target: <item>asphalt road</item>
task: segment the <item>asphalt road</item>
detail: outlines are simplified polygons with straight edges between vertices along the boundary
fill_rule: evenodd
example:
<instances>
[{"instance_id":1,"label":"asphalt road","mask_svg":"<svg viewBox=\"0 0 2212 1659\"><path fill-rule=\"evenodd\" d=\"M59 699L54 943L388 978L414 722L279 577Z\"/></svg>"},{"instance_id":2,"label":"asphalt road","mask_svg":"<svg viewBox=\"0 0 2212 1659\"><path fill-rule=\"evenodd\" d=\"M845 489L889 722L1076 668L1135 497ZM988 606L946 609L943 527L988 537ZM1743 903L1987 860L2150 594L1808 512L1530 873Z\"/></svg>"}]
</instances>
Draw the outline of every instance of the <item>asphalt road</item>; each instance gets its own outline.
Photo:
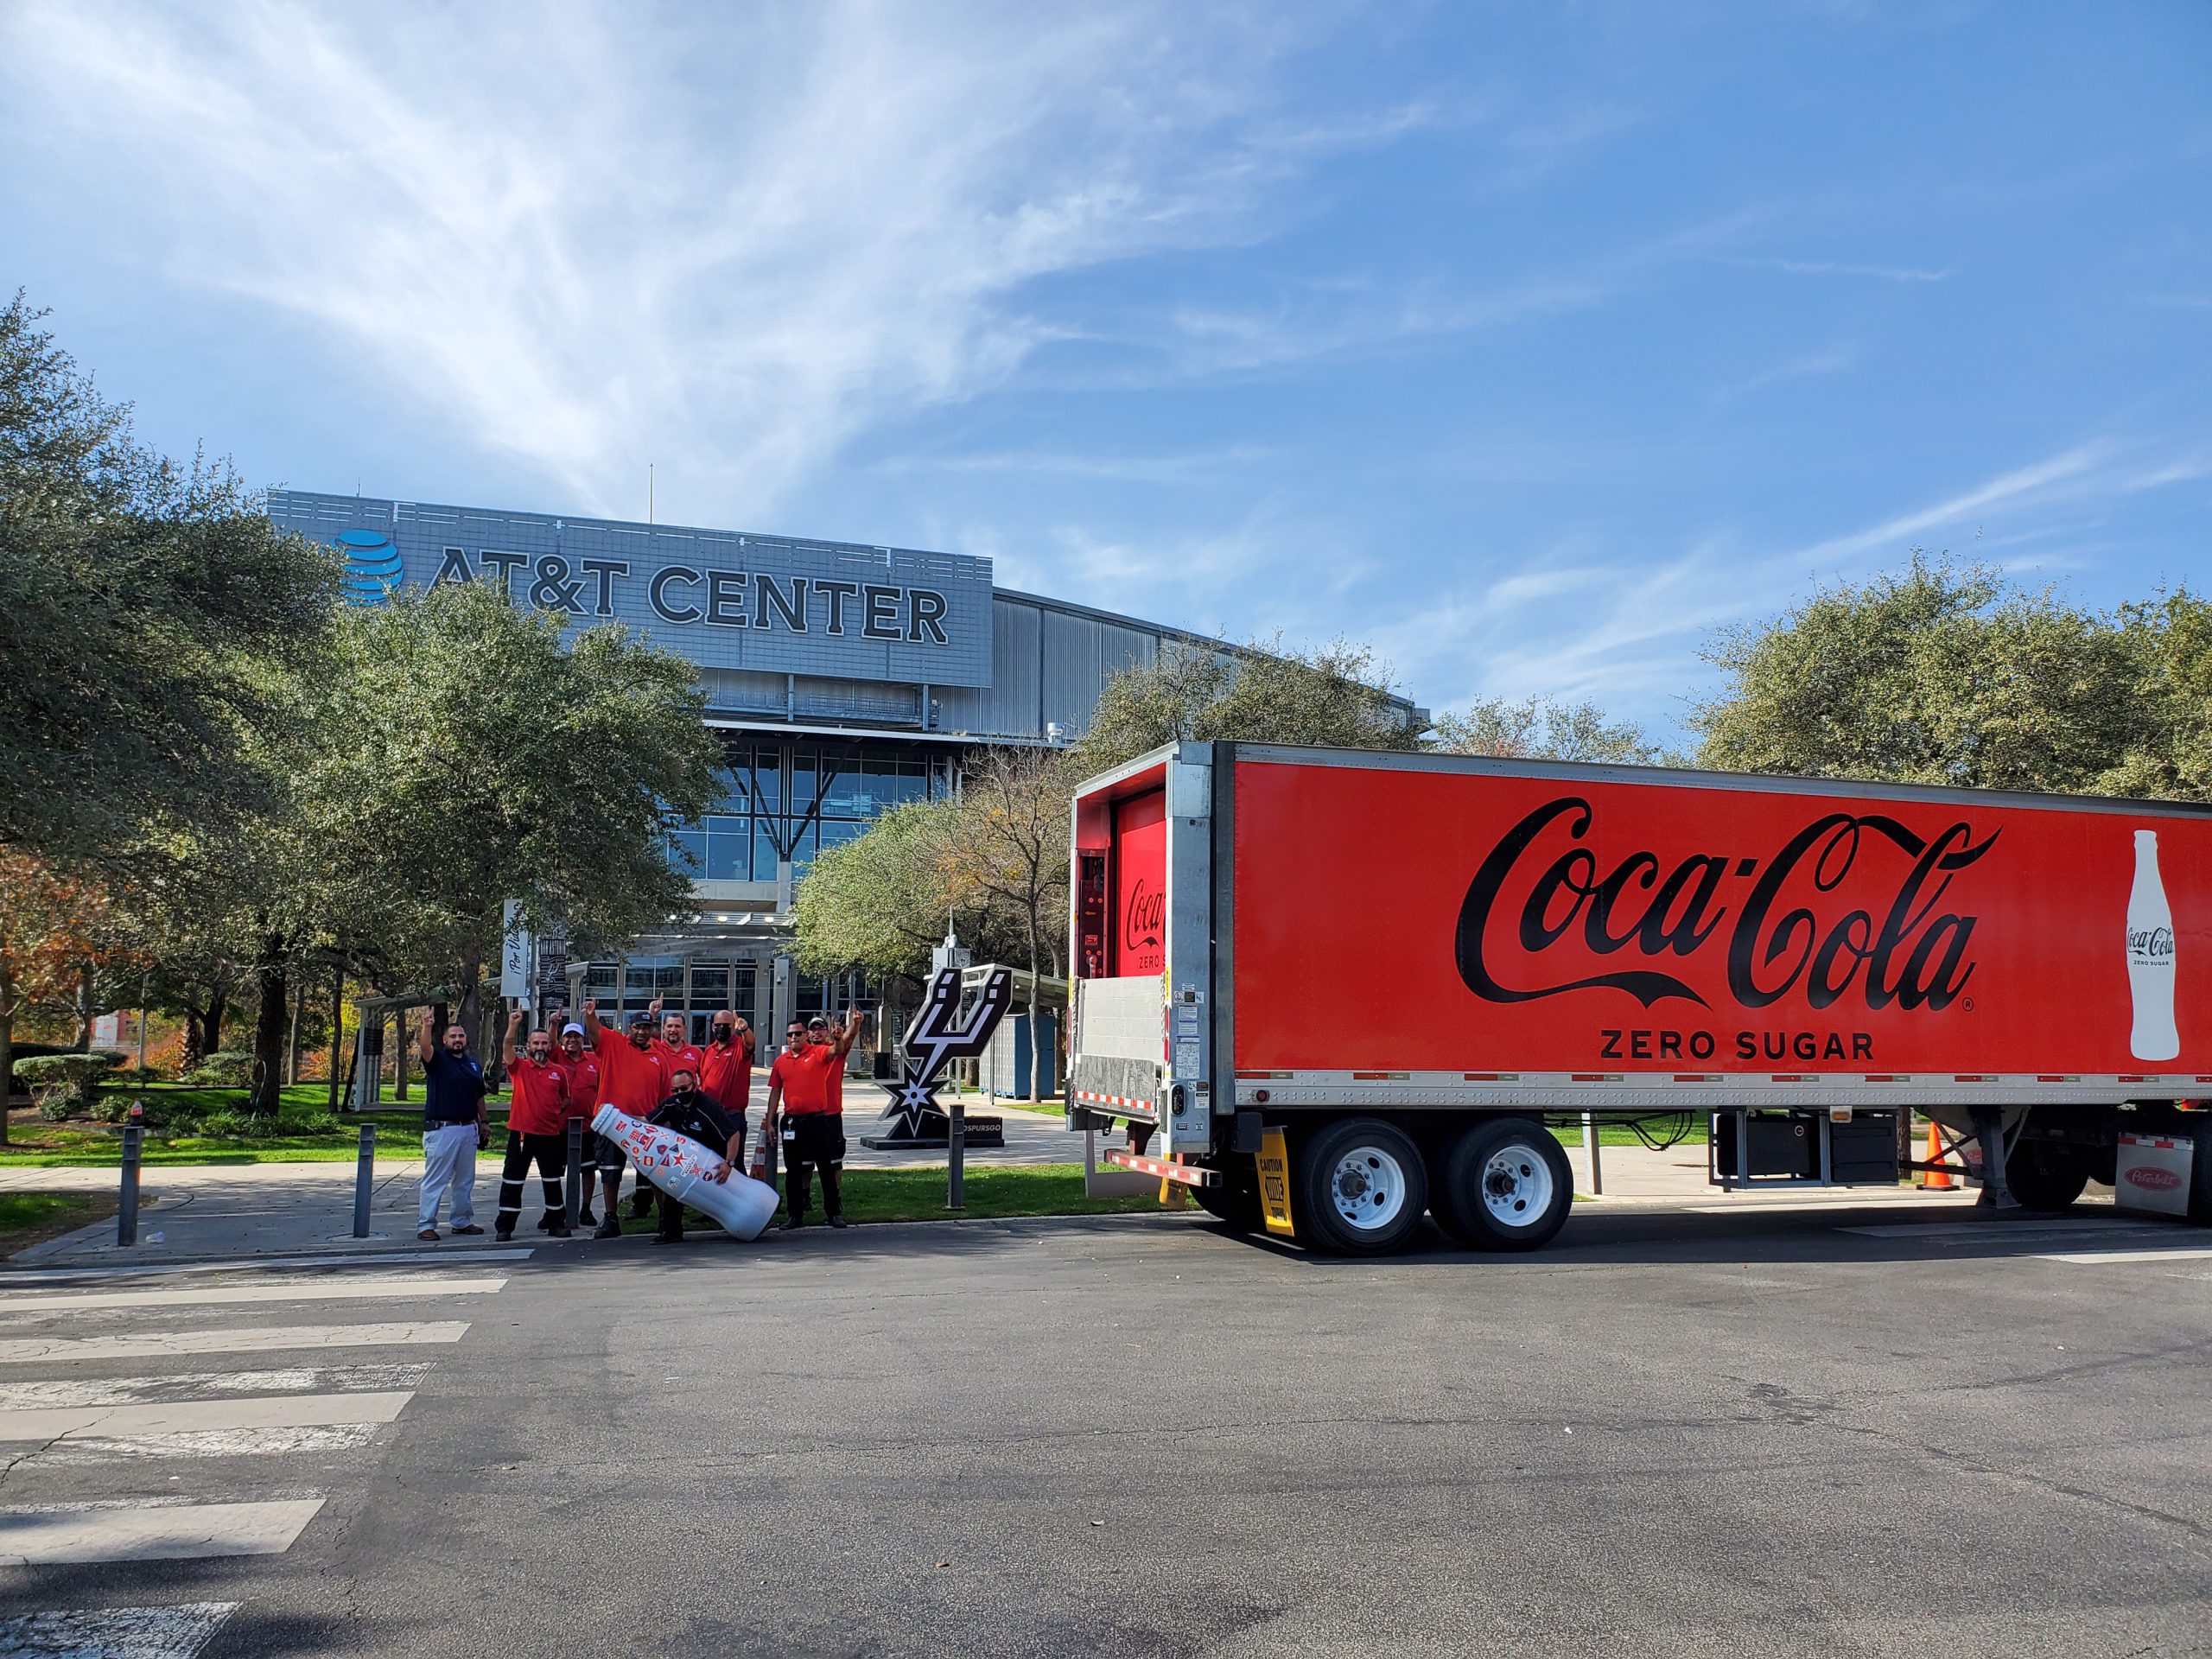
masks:
<instances>
[{"instance_id":1,"label":"asphalt road","mask_svg":"<svg viewBox=\"0 0 2212 1659\"><path fill-rule=\"evenodd\" d=\"M1382 1264L1321 1261L1177 1217L862 1229L743 1247L716 1236L670 1253L638 1239L442 1272L505 1283L460 1295L122 1307L0 1304L1 1406L78 1402L125 1375L142 1401L224 1368L330 1367L282 1398L406 1398L339 1444L296 1427L177 1453L172 1422L133 1452L122 1420L36 1444L56 1423L1 1412L0 1541L71 1503L98 1519L149 1496L315 1504L278 1554L0 1568L0 1619L66 1610L216 1608L135 1653L401 1656L1052 1654L2196 1655L2212 1646L2212 1235L2095 1217L2004 1230L1890 1208L1789 1214L1586 1213L1539 1256L1475 1257L1442 1247ZM41 1338L177 1340L262 1323L270 1351L32 1357ZM286 1331L357 1321L467 1323L460 1336L302 1354ZM355 1283L410 1267L198 1277L190 1287ZM47 1287L54 1295L137 1287L118 1280ZM60 1653L51 1622L15 1637Z\"/></svg>"}]
</instances>

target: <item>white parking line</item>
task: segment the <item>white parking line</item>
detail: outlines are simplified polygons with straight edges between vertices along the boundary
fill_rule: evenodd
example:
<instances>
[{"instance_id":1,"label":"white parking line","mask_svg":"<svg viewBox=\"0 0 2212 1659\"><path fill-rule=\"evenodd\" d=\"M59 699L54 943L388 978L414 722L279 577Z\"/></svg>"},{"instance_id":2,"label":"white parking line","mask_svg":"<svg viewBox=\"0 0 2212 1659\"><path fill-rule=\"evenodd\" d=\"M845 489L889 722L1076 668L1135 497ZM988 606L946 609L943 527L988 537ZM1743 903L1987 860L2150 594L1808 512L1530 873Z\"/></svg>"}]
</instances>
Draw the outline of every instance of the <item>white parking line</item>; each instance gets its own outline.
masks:
<instances>
[{"instance_id":1,"label":"white parking line","mask_svg":"<svg viewBox=\"0 0 2212 1659\"><path fill-rule=\"evenodd\" d=\"M2037 1255L2033 1259L2063 1263L2088 1265L2128 1262L2167 1262L2204 1259L2212 1256L2212 1246L2184 1249L2137 1250L2117 1249Z\"/></svg>"},{"instance_id":2,"label":"white parking line","mask_svg":"<svg viewBox=\"0 0 2212 1659\"><path fill-rule=\"evenodd\" d=\"M470 1326L467 1321L448 1320L279 1326L261 1328L192 1330L81 1338L0 1338L0 1363L77 1363L184 1354L281 1351L287 1350L455 1344Z\"/></svg>"},{"instance_id":3,"label":"white parking line","mask_svg":"<svg viewBox=\"0 0 2212 1659\"><path fill-rule=\"evenodd\" d=\"M194 1659L240 1604L229 1601L162 1606L41 1612L0 1621L0 1653L22 1659Z\"/></svg>"},{"instance_id":4,"label":"white parking line","mask_svg":"<svg viewBox=\"0 0 2212 1659\"><path fill-rule=\"evenodd\" d=\"M2093 1219L2037 1223L1986 1219L1972 1219L1936 1224L1903 1224L1839 1227L1836 1231L1861 1236L1899 1239L1993 1237L2002 1239L2059 1236L2094 1236L2164 1230L2165 1224L2107 1217Z\"/></svg>"},{"instance_id":5,"label":"white parking line","mask_svg":"<svg viewBox=\"0 0 2212 1659\"><path fill-rule=\"evenodd\" d=\"M133 1437L207 1431L257 1430L336 1424L372 1424L395 1421L414 1393L408 1390L375 1393L342 1393L123 1405L35 1408L0 1411L0 1441L49 1441L64 1439Z\"/></svg>"},{"instance_id":6,"label":"white parking line","mask_svg":"<svg viewBox=\"0 0 2212 1659\"><path fill-rule=\"evenodd\" d=\"M202 1289L156 1289L81 1294L0 1295L0 1315L16 1313L57 1313L123 1307L201 1306L259 1302L385 1299L495 1294L508 1281L505 1277L461 1279L394 1276L320 1279L289 1284L232 1286Z\"/></svg>"},{"instance_id":7,"label":"white parking line","mask_svg":"<svg viewBox=\"0 0 2212 1659\"><path fill-rule=\"evenodd\" d=\"M276 1501L181 1504L56 1506L0 1510L0 1565L80 1563L279 1554L287 1549L326 1501L319 1497Z\"/></svg>"}]
</instances>

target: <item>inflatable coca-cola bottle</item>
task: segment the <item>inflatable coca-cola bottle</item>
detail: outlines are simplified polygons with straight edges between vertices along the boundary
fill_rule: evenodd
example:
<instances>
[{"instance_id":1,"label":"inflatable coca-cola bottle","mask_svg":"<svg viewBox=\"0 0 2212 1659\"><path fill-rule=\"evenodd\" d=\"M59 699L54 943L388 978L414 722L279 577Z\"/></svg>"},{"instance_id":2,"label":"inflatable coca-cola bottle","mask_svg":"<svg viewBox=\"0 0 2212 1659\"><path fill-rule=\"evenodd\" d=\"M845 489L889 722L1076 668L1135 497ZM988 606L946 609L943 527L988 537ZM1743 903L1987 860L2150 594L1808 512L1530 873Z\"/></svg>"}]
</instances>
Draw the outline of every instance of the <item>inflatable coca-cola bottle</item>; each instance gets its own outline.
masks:
<instances>
[{"instance_id":1,"label":"inflatable coca-cola bottle","mask_svg":"<svg viewBox=\"0 0 2212 1659\"><path fill-rule=\"evenodd\" d=\"M2133 1009L2131 1050L2136 1058L2146 1061L2171 1061L2181 1049L2176 1020L2176 953L2172 917L2160 874L2156 831L2134 831L2134 873L2126 914L2126 962Z\"/></svg>"}]
</instances>

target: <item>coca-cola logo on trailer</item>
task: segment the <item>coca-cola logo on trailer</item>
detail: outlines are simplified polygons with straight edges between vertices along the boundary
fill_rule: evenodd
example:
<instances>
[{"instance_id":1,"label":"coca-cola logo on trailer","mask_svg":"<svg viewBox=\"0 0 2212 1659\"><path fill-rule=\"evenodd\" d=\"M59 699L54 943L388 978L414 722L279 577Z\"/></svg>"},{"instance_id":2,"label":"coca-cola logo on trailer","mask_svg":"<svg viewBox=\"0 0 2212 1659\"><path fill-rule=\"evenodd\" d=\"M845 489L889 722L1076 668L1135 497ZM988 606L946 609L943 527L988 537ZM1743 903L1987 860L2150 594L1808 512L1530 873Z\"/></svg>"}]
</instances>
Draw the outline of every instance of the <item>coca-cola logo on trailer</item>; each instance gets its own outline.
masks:
<instances>
[{"instance_id":1,"label":"coca-cola logo on trailer","mask_svg":"<svg viewBox=\"0 0 2212 1659\"><path fill-rule=\"evenodd\" d=\"M1144 947L1156 947L1160 944L1164 925L1164 898L1161 893L1149 887L1141 876L1133 883L1124 914L1123 949L1134 950Z\"/></svg>"},{"instance_id":2,"label":"coca-cola logo on trailer","mask_svg":"<svg viewBox=\"0 0 2212 1659\"><path fill-rule=\"evenodd\" d=\"M1979 917L1944 906L1955 879L1991 850L1999 831L1977 839L1963 819L1929 839L1886 814L1827 812L1765 855L1717 850L1691 854L1668 869L1650 850L1633 850L1606 869L1584 842L1595 820L1588 800L1566 796L1534 809L1500 838L1471 880L1458 918L1455 949L1459 976L1474 994L1495 1003L1520 1003L1600 987L1625 991L1648 1008L1669 997L1711 1006L1688 981L1660 966L1634 966L1507 985L1491 964L1516 956L1538 962L1572 935L1599 958L1631 952L1648 962L1689 958L1709 948L1725 952L1727 993L1740 1007L1764 1007L1800 989L1812 1009L1827 1008L1854 992L1868 1008L1942 1009L1961 995L1974 971L1969 947ZM1895 881L1885 902L1824 914L1815 907L1857 869L1862 890L1876 861Z\"/></svg>"}]
</instances>

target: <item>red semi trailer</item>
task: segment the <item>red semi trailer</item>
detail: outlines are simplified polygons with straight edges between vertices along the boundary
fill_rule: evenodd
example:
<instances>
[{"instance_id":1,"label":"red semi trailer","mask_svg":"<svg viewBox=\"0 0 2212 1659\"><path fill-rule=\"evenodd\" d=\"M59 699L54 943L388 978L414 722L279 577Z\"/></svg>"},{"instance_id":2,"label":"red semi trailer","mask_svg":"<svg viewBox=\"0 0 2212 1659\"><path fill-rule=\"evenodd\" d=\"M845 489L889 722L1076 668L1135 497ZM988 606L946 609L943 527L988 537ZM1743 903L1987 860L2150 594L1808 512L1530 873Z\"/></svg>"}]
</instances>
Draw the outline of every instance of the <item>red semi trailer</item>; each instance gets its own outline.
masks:
<instances>
[{"instance_id":1,"label":"red semi trailer","mask_svg":"<svg viewBox=\"0 0 2212 1659\"><path fill-rule=\"evenodd\" d=\"M1556 1233L1573 1200L1569 1164L1548 1122L1643 1122L1705 1115L1717 1185L1896 1183L1913 1109L1940 1124L1947 1151L1978 1155L1990 1203L2063 1209L2095 1178L2144 1208L2212 1221L2212 1143L2196 1157L2189 1100L2211 1092L2212 809L2189 805L1679 771L1189 742L1144 756L1081 786L1073 803L1072 1011L1067 1106L1074 1127L1128 1126L1111 1160L1187 1185L1215 1215L1335 1252L1383 1252L1405 1244L1426 1212L1471 1244L1533 1249Z\"/></svg>"}]
</instances>

